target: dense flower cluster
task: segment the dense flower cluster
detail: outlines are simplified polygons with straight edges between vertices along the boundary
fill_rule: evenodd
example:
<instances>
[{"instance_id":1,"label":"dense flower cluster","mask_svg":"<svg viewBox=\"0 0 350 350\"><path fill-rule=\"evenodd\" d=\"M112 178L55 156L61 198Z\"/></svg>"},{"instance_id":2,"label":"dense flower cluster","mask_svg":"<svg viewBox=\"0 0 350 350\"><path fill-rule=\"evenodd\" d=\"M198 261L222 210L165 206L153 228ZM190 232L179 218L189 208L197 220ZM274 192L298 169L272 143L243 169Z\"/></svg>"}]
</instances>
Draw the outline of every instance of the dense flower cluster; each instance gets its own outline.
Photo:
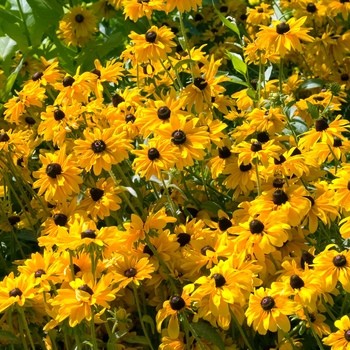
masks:
<instances>
[{"instance_id":1,"label":"dense flower cluster","mask_svg":"<svg viewBox=\"0 0 350 350\"><path fill-rule=\"evenodd\" d=\"M120 57L91 60L89 69L78 68L73 72L63 71L58 60L28 58L19 86L4 105L0 134L1 204L1 238L9 236L10 254L0 249L1 261L11 259L16 265L0 282L0 344L10 348L22 343L22 348L65 349L81 349L88 343L94 349L227 349L350 349L349 295L350 291L350 186L348 105L350 82L350 55L349 2L334 0L286 0L249 4L242 0L209 2L197 0L175 1L100 0L86 5L68 6L58 25L57 36L65 45L82 49L99 33L99 21L107 21L120 10L128 23L146 20L146 31L134 26L129 33L128 42ZM26 233L35 244L30 251L21 239Z\"/></svg>"}]
</instances>

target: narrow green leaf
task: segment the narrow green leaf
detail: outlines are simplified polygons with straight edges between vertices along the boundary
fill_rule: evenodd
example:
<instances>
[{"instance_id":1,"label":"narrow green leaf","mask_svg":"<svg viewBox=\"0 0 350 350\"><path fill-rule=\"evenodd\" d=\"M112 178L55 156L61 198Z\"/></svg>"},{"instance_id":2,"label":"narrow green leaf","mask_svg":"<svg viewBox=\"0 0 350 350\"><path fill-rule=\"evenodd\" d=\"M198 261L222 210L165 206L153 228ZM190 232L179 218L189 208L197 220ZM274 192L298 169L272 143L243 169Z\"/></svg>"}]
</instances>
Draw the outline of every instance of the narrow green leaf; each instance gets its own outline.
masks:
<instances>
[{"instance_id":1,"label":"narrow green leaf","mask_svg":"<svg viewBox=\"0 0 350 350\"><path fill-rule=\"evenodd\" d=\"M310 89L320 87L321 87L326 83L322 80L317 78L313 79L309 79L304 82L299 86L298 90Z\"/></svg>"},{"instance_id":2,"label":"narrow green leaf","mask_svg":"<svg viewBox=\"0 0 350 350\"><path fill-rule=\"evenodd\" d=\"M209 341L215 345L220 349L218 350L225 350L225 347L224 342L218 333L217 333L216 329L212 327L209 323L200 321L200 322L195 323L191 323L191 325L196 333L197 333L197 335Z\"/></svg>"},{"instance_id":3,"label":"narrow green leaf","mask_svg":"<svg viewBox=\"0 0 350 350\"><path fill-rule=\"evenodd\" d=\"M247 71L247 66L243 59L240 55L236 53L232 53L227 51L227 54L231 60L235 70L242 74L243 75L245 75Z\"/></svg>"},{"instance_id":4,"label":"narrow green leaf","mask_svg":"<svg viewBox=\"0 0 350 350\"><path fill-rule=\"evenodd\" d=\"M229 81L236 84L239 84L247 87L249 85L246 82L239 78L235 76L230 75L227 77L231 80Z\"/></svg>"},{"instance_id":5,"label":"narrow green leaf","mask_svg":"<svg viewBox=\"0 0 350 350\"><path fill-rule=\"evenodd\" d=\"M236 24L232 22L231 22L225 17L224 17L220 11L218 11L213 2L213 7L215 12L223 23L230 29L238 35L239 38L240 36L240 32Z\"/></svg>"},{"instance_id":6,"label":"narrow green leaf","mask_svg":"<svg viewBox=\"0 0 350 350\"><path fill-rule=\"evenodd\" d=\"M196 64L196 62L194 60L190 59L184 59L186 60L182 60L175 65L174 68L176 71L184 65L187 64Z\"/></svg>"},{"instance_id":7,"label":"narrow green leaf","mask_svg":"<svg viewBox=\"0 0 350 350\"><path fill-rule=\"evenodd\" d=\"M308 107L308 111L312 117L314 119L318 119L319 117L319 112L317 108L311 103L308 101L306 101Z\"/></svg>"},{"instance_id":8,"label":"narrow green leaf","mask_svg":"<svg viewBox=\"0 0 350 350\"><path fill-rule=\"evenodd\" d=\"M207 201L201 205L201 208L205 210L207 210L213 213L217 213L221 208L217 203L211 201Z\"/></svg>"},{"instance_id":9,"label":"narrow green leaf","mask_svg":"<svg viewBox=\"0 0 350 350\"><path fill-rule=\"evenodd\" d=\"M15 343L19 343L20 341L20 339L19 339L12 333L8 331L2 330L0 330L0 339L4 339L5 341L5 339L11 341Z\"/></svg>"},{"instance_id":10,"label":"narrow green leaf","mask_svg":"<svg viewBox=\"0 0 350 350\"><path fill-rule=\"evenodd\" d=\"M151 327L152 334L155 334L155 327L154 320L148 315L143 315L142 320L150 325Z\"/></svg>"},{"instance_id":11,"label":"narrow green leaf","mask_svg":"<svg viewBox=\"0 0 350 350\"><path fill-rule=\"evenodd\" d=\"M133 335L128 335L123 338L123 341L130 343L134 343L139 344L148 345L148 341L147 341L146 337L142 336L136 336L138 335L132 336Z\"/></svg>"},{"instance_id":12,"label":"narrow green leaf","mask_svg":"<svg viewBox=\"0 0 350 350\"><path fill-rule=\"evenodd\" d=\"M247 90L247 94L253 101L257 101L258 97L258 96L257 92L252 89L253 88L248 88Z\"/></svg>"}]
</instances>

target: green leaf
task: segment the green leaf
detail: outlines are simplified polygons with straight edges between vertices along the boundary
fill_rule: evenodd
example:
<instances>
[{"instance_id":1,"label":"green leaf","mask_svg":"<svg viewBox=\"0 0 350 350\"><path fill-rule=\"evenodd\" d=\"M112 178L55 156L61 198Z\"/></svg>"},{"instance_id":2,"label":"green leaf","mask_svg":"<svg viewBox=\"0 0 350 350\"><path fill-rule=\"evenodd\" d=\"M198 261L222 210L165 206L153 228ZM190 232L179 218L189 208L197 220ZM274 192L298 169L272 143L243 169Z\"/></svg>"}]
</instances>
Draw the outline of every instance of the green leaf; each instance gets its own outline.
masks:
<instances>
[{"instance_id":1,"label":"green leaf","mask_svg":"<svg viewBox=\"0 0 350 350\"><path fill-rule=\"evenodd\" d=\"M134 343L138 344L149 345L147 340L146 337L142 336L136 336L138 335L132 336L133 335L128 335L123 338L123 341L130 343Z\"/></svg>"},{"instance_id":2,"label":"green leaf","mask_svg":"<svg viewBox=\"0 0 350 350\"><path fill-rule=\"evenodd\" d=\"M235 76L230 75L227 77L231 80L229 81L236 84L239 84L247 87L249 85L246 82L239 78Z\"/></svg>"},{"instance_id":3,"label":"green leaf","mask_svg":"<svg viewBox=\"0 0 350 350\"><path fill-rule=\"evenodd\" d=\"M219 211L217 210L223 209L216 203L211 201L207 201L201 205L201 208L208 211L216 214Z\"/></svg>"},{"instance_id":4,"label":"green leaf","mask_svg":"<svg viewBox=\"0 0 350 350\"><path fill-rule=\"evenodd\" d=\"M151 327L152 334L155 334L155 326L154 321L151 316L147 315L143 315L142 320L150 325Z\"/></svg>"},{"instance_id":5,"label":"green leaf","mask_svg":"<svg viewBox=\"0 0 350 350\"><path fill-rule=\"evenodd\" d=\"M318 119L319 117L319 112L317 108L311 103L308 101L306 101L308 107L308 111L312 117L314 119Z\"/></svg>"},{"instance_id":6,"label":"green leaf","mask_svg":"<svg viewBox=\"0 0 350 350\"><path fill-rule=\"evenodd\" d=\"M217 332L215 328L212 327L209 323L200 321L201 322L195 323L191 323L191 325L194 330L197 334L199 336L209 341L215 345L221 350L225 350L225 347L224 342L220 336Z\"/></svg>"},{"instance_id":7,"label":"green leaf","mask_svg":"<svg viewBox=\"0 0 350 350\"><path fill-rule=\"evenodd\" d=\"M295 130L297 135L302 134L307 131L309 130L308 126L306 125L304 120L301 118L297 116L295 116L290 123Z\"/></svg>"},{"instance_id":8,"label":"green leaf","mask_svg":"<svg viewBox=\"0 0 350 350\"><path fill-rule=\"evenodd\" d=\"M5 339L15 343L19 343L20 341L20 339L19 339L12 333L8 331L2 330L0 330L0 339L4 339L5 341Z\"/></svg>"},{"instance_id":9,"label":"green leaf","mask_svg":"<svg viewBox=\"0 0 350 350\"><path fill-rule=\"evenodd\" d=\"M224 17L220 11L218 11L213 2L213 7L215 12L223 23L230 29L238 35L239 38L240 36L240 32L236 24L232 22L231 22L225 17Z\"/></svg>"},{"instance_id":10,"label":"green leaf","mask_svg":"<svg viewBox=\"0 0 350 350\"><path fill-rule=\"evenodd\" d=\"M257 101L258 99L258 95L256 91L251 88L248 88L247 90L247 94L253 101Z\"/></svg>"},{"instance_id":11,"label":"green leaf","mask_svg":"<svg viewBox=\"0 0 350 350\"><path fill-rule=\"evenodd\" d=\"M2 66L4 71L6 75L7 71L7 70L10 66L12 62L12 58L16 50L16 43L14 40L7 36L3 37L0 37L0 57L2 61Z\"/></svg>"},{"instance_id":12,"label":"green leaf","mask_svg":"<svg viewBox=\"0 0 350 350\"><path fill-rule=\"evenodd\" d=\"M27 241L37 242L37 239L35 233L26 229L22 229L24 230L20 230L16 235L18 238L18 239L22 241L22 240Z\"/></svg>"},{"instance_id":13,"label":"green leaf","mask_svg":"<svg viewBox=\"0 0 350 350\"><path fill-rule=\"evenodd\" d=\"M247 71L247 66L240 55L236 53L231 53L227 51L227 54L231 60L235 70L242 74L243 75L245 75Z\"/></svg>"},{"instance_id":14,"label":"green leaf","mask_svg":"<svg viewBox=\"0 0 350 350\"><path fill-rule=\"evenodd\" d=\"M322 80L317 78L313 79L309 79L304 82L300 85L298 90L311 89L319 87L321 87L326 83Z\"/></svg>"},{"instance_id":15,"label":"green leaf","mask_svg":"<svg viewBox=\"0 0 350 350\"><path fill-rule=\"evenodd\" d=\"M187 64L195 64L196 62L194 60L190 59L184 59L186 60L182 60L176 64L174 68L175 70L176 71L184 65Z\"/></svg>"},{"instance_id":16,"label":"green leaf","mask_svg":"<svg viewBox=\"0 0 350 350\"><path fill-rule=\"evenodd\" d=\"M4 33L16 42L19 48L22 52L27 52L28 50L28 43L23 29L18 22L16 23L12 23L4 21L1 21L1 22L0 26Z\"/></svg>"}]
</instances>

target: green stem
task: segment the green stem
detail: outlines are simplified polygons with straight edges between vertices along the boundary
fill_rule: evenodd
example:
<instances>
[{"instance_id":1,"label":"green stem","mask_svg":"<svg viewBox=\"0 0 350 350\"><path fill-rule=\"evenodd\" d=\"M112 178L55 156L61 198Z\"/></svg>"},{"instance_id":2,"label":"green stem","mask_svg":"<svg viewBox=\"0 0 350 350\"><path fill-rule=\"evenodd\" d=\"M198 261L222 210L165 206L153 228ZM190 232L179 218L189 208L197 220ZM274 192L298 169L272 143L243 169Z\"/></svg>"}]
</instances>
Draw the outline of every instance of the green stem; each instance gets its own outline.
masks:
<instances>
[{"instance_id":1,"label":"green stem","mask_svg":"<svg viewBox=\"0 0 350 350\"><path fill-rule=\"evenodd\" d=\"M20 335L24 349L27 350L28 350L28 347L26 341L24 337L23 324L22 318L20 317L18 317L18 318L19 325Z\"/></svg>"},{"instance_id":2,"label":"green stem","mask_svg":"<svg viewBox=\"0 0 350 350\"><path fill-rule=\"evenodd\" d=\"M72 276L72 281L75 281L74 264L73 261L73 251L71 250L69 250L69 254L70 268Z\"/></svg>"},{"instance_id":3,"label":"green stem","mask_svg":"<svg viewBox=\"0 0 350 350\"><path fill-rule=\"evenodd\" d=\"M283 91L283 81L282 83L283 77L283 60L284 59L280 58L279 75L279 83L280 93L284 92Z\"/></svg>"},{"instance_id":4,"label":"green stem","mask_svg":"<svg viewBox=\"0 0 350 350\"><path fill-rule=\"evenodd\" d=\"M177 212L174 202L172 200L168 191L168 187L166 185L162 173L161 175L161 179L164 189L168 202L170 206L170 208L172 212L172 214L177 220L179 223L179 218Z\"/></svg>"},{"instance_id":5,"label":"green stem","mask_svg":"<svg viewBox=\"0 0 350 350\"><path fill-rule=\"evenodd\" d=\"M346 311L347 311L347 307L349 295L350 294L346 292L346 295L342 304L341 310L341 314L340 315L342 316L346 314L345 310Z\"/></svg>"},{"instance_id":6,"label":"green stem","mask_svg":"<svg viewBox=\"0 0 350 350\"><path fill-rule=\"evenodd\" d=\"M12 315L13 307L10 307L8 310L8 322L10 330L10 332L14 334L13 329L12 319ZM14 350L14 346L12 342L10 342L11 348L11 350Z\"/></svg>"},{"instance_id":7,"label":"green stem","mask_svg":"<svg viewBox=\"0 0 350 350\"><path fill-rule=\"evenodd\" d=\"M332 148L329 144L327 144L330 151L334 159L335 169L335 174L337 174L338 166L342 167L341 166L339 163L339 161L336 157Z\"/></svg>"},{"instance_id":8,"label":"green stem","mask_svg":"<svg viewBox=\"0 0 350 350\"><path fill-rule=\"evenodd\" d=\"M44 350L46 350L46 347L42 340L42 339L36 330L37 329L33 329L33 333L35 337L40 345L40 347Z\"/></svg>"},{"instance_id":9,"label":"green stem","mask_svg":"<svg viewBox=\"0 0 350 350\"><path fill-rule=\"evenodd\" d=\"M199 210L201 206L201 203L195 198L193 196L187 185L185 177L183 171L180 171L182 182L184 186L185 190L185 192L188 198L192 198L191 199L196 206L197 206Z\"/></svg>"},{"instance_id":10,"label":"green stem","mask_svg":"<svg viewBox=\"0 0 350 350\"><path fill-rule=\"evenodd\" d=\"M35 350L35 348L34 344L28 324L24 314L24 311L22 307L18 306L18 310L20 314L23 321L24 326L27 333L27 336L31 345L32 350Z\"/></svg>"},{"instance_id":11,"label":"green stem","mask_svg":"<svg viewBox=\"0 0 350 350\"><path fill-rule=\"evenodd\" d=\"M32 46L30 37L27 25L25 20L23 11L19 0L16 0L17 2L18 7L20 15L24 28L28 44L29 48L30 47Z\"/></svg>"},{"instance_id":12,"label":"green stem","mask_svg":"<svg viewBox=\"0 0 350 350\"><path fill-rule=\"evenodd\" d=\"M190 60L191 58L191 53L189 47L187 38L185 30L185 28L183 20L182 13L179 13L180 23L181 30L183 38L184 38L185 50L187 51L189 58ZM190 66L192 78L194 80L195 78L193 68L191 63Z\"/></svg>"},{"instance_id":13,"label":"green stem","mask_svg":"<svg viewBox=\"0 0 350 350\"><path fill-rule=\"evenodd\" d=\"M74 333L74 337L76 345L75 349L80 350L82 349L79 333L76 328L78 327L74 327L73 331Z\"/></svg>"},{"instance_id":14,"label":"green stem","mask_svg":"<svg viewBox=\"0 0 350 350\"><path fill-rule=\"evenodd\" d=\"M291 345L293 350L297 350L294 344L294 343L291 338L289 334L290 333L285 332L279 327L278 327L279 329L282 333L284 337L288 340Z\"/></svg>"},{"instance_id":15,"label":"green stem","mask_svg":"<svg viewBox=\"0 0 350 350\"><path fill-rule=\"evenodd\" d=\"M94 319L94 311L92 305L91 308L91 319L90 323L91 335L93 347L93 349L98 349L97 341L96 336L95 326Z\"/></svg>"},{"instance_id":16,"label":"green stem","mask_svg":"<svg viewBox=\"0 0 350 350\"><path fill-rule=\"evenodd\" d=\"M320 350L324 350L324 348L320 339L316 333L311 320L307 309L304 306L304 313L308 321L309 325L314 337L315 338Z\"/></svg>"},{"instance_id":17,"label":"green stem","mask_svg":"<svg viewBox=\"0 0 350 350\"><path fill-rule=\"evenodd\" d=\"M193 335L201 350L205 350L205 348L199 337L191 325L188 321L186 314L183 311L182 314L182 319L184 322L185 329L187 328L192 334Z\"/></svg>"},{"instance_id":18,"label":"green stem","mask_svg":"<svg viewBox=\"0 0 350 350\"><path fill-rule=\"evenodd\" d=\"M174 79L170 73L168 69L167 70L162 60L161 59L159 60L164 70L167 74L171 80L176 90L179 91L179 88L178 83L177 85Z\"/></svg>"},{"instance_id":19,"label":"green stem","mask_svg":"<svg viewBox=\"0 0 350 350\"><path fill-rule=\"evenodd\" d=\"M136 285L134 284L132 284L132 286L134 294L135 301L139 316L139 320L141 324L142 329L145 337L151 350L155 350L154 349L148 335L148 333L146 330L146 328L142 318L142 314L140 305L137 292Z\"/></svg>"},{"instance_id":20,"label":"green stem","mask_svg":"<svg viewBox=\"0 0 350 350\"><path fill-rule=\"evenodd\" d=\"M238 329L245 343L249 350L253 350L253 348L250 344L246 335L245 332L242 327L239 323L233 312L230 307L230 311L231 317Z\"/></svg>"},{"instance_id":21,"label":"green stem","mask_svg":"<svg viewBox=\"0 0 350 350\"><path fill-rule=\"evenodd\" d=\"M171 67L175 73L177 78L178 84L181 90L184 88L179 75L178 70L176 70L171 61L168 56L168 61Z\"/></svg>"}]
</instances>

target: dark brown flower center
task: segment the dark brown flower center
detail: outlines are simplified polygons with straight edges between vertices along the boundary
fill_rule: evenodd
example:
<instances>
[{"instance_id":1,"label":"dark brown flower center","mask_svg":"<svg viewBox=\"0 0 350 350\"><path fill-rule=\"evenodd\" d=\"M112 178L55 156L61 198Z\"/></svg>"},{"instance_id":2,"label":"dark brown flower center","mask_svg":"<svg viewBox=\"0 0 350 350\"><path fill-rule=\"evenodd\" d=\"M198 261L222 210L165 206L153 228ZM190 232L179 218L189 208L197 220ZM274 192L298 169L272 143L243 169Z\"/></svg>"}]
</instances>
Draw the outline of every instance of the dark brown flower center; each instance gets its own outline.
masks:
<instances>
[{"instance_id":1,"label":"dark brown flower center","mask_svg":"<svg viewBox=\"0 0 350 350\"><path fill-rule=\"evenodd\" d=\"M84 16L81 14L79 14L75 16L75 21L78 23L82 23L84 20Z\"/></svg>"},{"instance_id":2,"label":"dark brown flower center","mask_svg":"<svg viewBox=\"0 0 350 350\"><path fill-rule=\"evenodd\" d=\"M350 180L349 179L347 186L347 188L350 192Z\"/></svg>"},{"instance_id":3,"label":"dark brown flower center","mask_svg":"<svg viewBox=\"0 0 350 350\"><path fill-rule=\"evenodd\" d=\"M177 237L177 241L180 245L180 247L182 247L188 244L191 240L191 235L186 233L179 233Z\"/></svg>"},{"instance_id":4,"label":"dark brown flower center","mask_svg":"<svg viewBox=\"0 0 350 350\"><path fill-rule=\"evenodd\" d=\"M257 10L258 13L263 13L264 11L265 10L261 7L260 6Z\"/></svg>"},{"instance_id":5,"label":"dark brown flower center","mask_svg":"<svg viewBox=\"0 0 350 350\"><path fill-rule=\"evenodd\" d=\"M40 278L43 274L47 274L46 273L43 269L39 269L34 273L35 277L36 278Z\"/></svg>"},{"instance_id":6,"label":"dark brown flower center","mask_svg":"<svg viewBox=\"0 0 350 350\"><path fill-rule=\"evenodd\" d=\"M90 72L94 74L99 78L101 78L101 71L97 69L94 69Z\"/></svg>"},{"instance_id":7,"label":"dark brown flower center","mask_svg":"<svg viewBox=\"0 0 350 350\"><path fill-rule=\"evenodd\" d=\"M0 142L7 142L11 139L10 138L6 132L2 133L0 135Z\"/></svg>"},{"instance_id":8,"label":"dark brown flower center","mask_svg":"<svg viewBox=\"0 0 350 350\"><path fill-rule=\"evenodd\" d=\"M265 143L269 141L270 140L269 135L267 132L261 132L257 134L257 140L262 143Z\"/></svg>"},{"instance_id":9,"label":"dark brown flower center","mask_svg":"<svg viewBox=\"0 0 350 350\"><path fill-rule=\"evenodd\" d=\"M209 251L215 252L214 248L212 248L212 247L208 245L201 248L201 254L204 256L206 256L206 252Z\"/></svg>"},{"instance_id":10,"label":"dark brown flower center","mask_svg":"<svg viewBox=\"0 0 350 350\"><path fill-rule=\"evenodd\" d=\"M154 43L156 41L157 35L154 31L149 31L151 32L147 32L145 36L145 40L149 43Z\"/></svg>"},{"instance_id":11,"label":"dark brown flower center","mask_svg":"<svg viewBox=\"0 0 350 350\"><path fill-rule=\"evenodd\" d=\"M154 160L159 158L160 156L160 155L159 151L155 148L150 148L148 151L148 156L149 160L153 161Z\"/></svg>"},{"instance_id":12,"label":"dark brown flower center","mask_svg":"<svg viewBox=\"0 0 350 350\"><path fill-rule=\"evenodd\" d=\"M54 179L59 175L62 173L62 169L60 164L56 163L50 163L46 168L46 174L50 177Z\"/></svg>"},{"instance_id":13,"label":"dark brown flower center","mask_svg":"<svg viewBox=\"0 0 350 350\"><path fill-rule=\"evenodd\" d=\"M262 308L267 311L272 309L275 305L275 302L273 298L269 296L262 298L260 305L261 303Z\"/></svg>"},{"instance_id":14,"label":"dark brown flower center","mask_svg":"<svg viewBox=\"0 0 350 350\"><path fill-rule=\"evenodd\" d=\"M202 91L208 86L208 84L205 79L201 78L202 77L199 77L195 78L193 83L196 87Z\"/></svg>"},{"instance_id":15,"label":"dark brown flower center","mask_svg":"<svg viewBox=\"0 0 350 350\"><path fill-rule=\"evenodd\" d=\"M68 76L64 78L63 81L63 86L65 87L72 86L75 81L75 79L73 77L69 76Z\"/></svg>"},{"instance_id":16,"label":"dark brown flower center","mask_svg":"<svg viewBox=\"0 0 350 350\"><path fill-rule=\"evenodd\" d=\"M125 99L121 96L118 94L116 94L112 96L112 103L114 107L117 107L120 103L125 102Z\"/></svg>"},{"instance_id":17,"label":"dark brown flower center","mask_svg":"<svg viewBox=\"0 0 350 350\"><path fill-rule=\"evenodd\" d=\"M94 293L92 289L86 284L83 285L77 288L80 290L86 292L91 295L95 294Z\"/></svg>"},{"instance_id":18,"label":"dark brown flower center","mask_svg":"<svg viewBox=\"0 0 350 350\"><path fill-rule=\"evenodd\" d=\"M310 320L312 323L316 321L316 318L314 314L313 313L309 313L309 316Z\"/></svg>"},{"instance_id":19,"label":"dark brown flower center","mask_svg":"<svg viewBox=\"0 0 350 350\"><path fill-rule=\"evenodd\" d=\"M199 21L203 20L204 19L202 15L198 13L195 15L195 16L194 20L198 22Z\"/></svg>"},{"instance_id":20,"label":"dark brown flower center","mask_svg":"<svg viewBox=\"0 0 350 350\"><path fill-rule=\"evenodd\" d=\"M219 274L220 273L215 273L215 275L214 273L212 277L215 281L215 284L217 288L219 288L225 285L226 281L223 275Z\"/></svg>"},{"instance_id":21,"label":"dark brown flower center","mask_svg":"<svg viewBox=\"0 0 350 350\"><path fill-rule=\"evenodd\" d=\"M336 137L334 137L333 147L341 147L342 145L342 140L340 138Z\"/></svg>"},{"instance_id":22,"label":"dark brown flower center","mask_svg":"<svg viewBox=\"0 0 350 350\"><path fill-rule=\"evenodd\" d=\"M171 114L171 110L166 106L163 106L159 108L157 112L158 118L162 120L166 120L170 118Z\"/></svg>"},{"instance_id":23,"label":"dark brown flower center","mask_svg":"<svg viewBox=\"0 0 350 350\"><path fill-rule=\"evenodd\" d=\"M349 343L350 341L350 330L348 330L344 332L344 337Z\"/></svg>"},{"instance_id":24,"label":"dark brown flower center","mask_svg":"<svg viewBox=\"0 0 350 350\"><path fill-rule=\"evenodd\" d=\"M283 187L285 183L285 181L281 178L277 178L273 180L273 184L272 184L274 188L283 188Z\"/></svg>"},{"instance_id":25,"label":"dark brown flower center","mask_svg":"<svg viewBox=\"0 0 350 350\"><path fill-rule=\"evenodd\" d=\"M75 264L73 264L74 275L75 275L79 272L81 271L81 270L79 266Z\"/></svg>"},{"instance_id":26,"label":"dark brown flower center","mask_svg":"<svg viewBox=\"0 0 350 350\"><path fill-rule=\"evenodd\" d=\"M35 119L29 116L25 117L25 122L30 125L34 125L36 123Z\"/></svg>"},{"instance_id":27,"label":"dark brown flower center","mask_svg":"<svg viewBox=\"0 0 350 350\"><path fill-rule=\"evenodd\" d=\"M135 268L130 268L124 271L124 276L128 278L132 278L136 276L137 272Z\"/></svg>"},{"instance_id":28,"label":"dark brown flower center","mask_svg":"<svg viewBox=\"0 0 350 350\"><path fill-rule=\"evenodd\" d=\"M226 159L230 157L231 156L231 152L229 148L225 146L223 147L218 149L219 158L224 159Z\"/></svg>"},{"instance_id":29,"label":"dark brown flower center","mask_svg":"<svg viewBox=\"0 0 350 350\"><path fill-rule=\"evenodd\" d=\"M174 296L170 297L169 302L170 306L173 310L178 311L185 307L186 304L185 303L184 299L179 295L172 295Z\"/></svg>"},{"instance_id":30,"label":"dark brown flower center","mask_svg":"<svg viewBox=\"0 0 350 350\"><path fill-rule=\"evenodd\" d=\"M57 121L59 121L65 118L65 114L62 110L58 109L55 109L57 110L54 110L53 115L54 113L54 119Z\"/></svg>"},{"instance_id":31,"label":"dark brown flower center","mask_svg":"<svg viewBox=\"0 0 350 350\"><path fill-rule=\"evenodd\" d=\"M12 289L9 293L9 297L17 297L17 296L21 297L23 293L22 292L19 288L16 288Z\"/></svg>"},{"instance_id":32,"label":"dark brown flower center","mask_svg":"<svg viewBox=\"0 0 350 350\"><path fill-rule=\"evenodd\" d=\"M304 287L305 284L303 280L297 275L292 275L290 278L290 284L293 289L299 289L303 287Z\"/></svg>"},{"instance_id":33,"label":"dark brown flower center","mask_svg":"<svg viewBox=\"0 0 350 350\"><path fill-rule=\"evenodd\" d=\"M260 220L255 220L257 219L253 220L252 220L249 225L250 231L253 234L259 234L263 232L265 226L264 225Z\"/></svg>"},{"instance_id":34,"label":"dark brown flower center","mask_svg":"<svg viewBox=\"0 0 350 350\"><path fill-rule=\"evenodd\" d=\"M307 12L312 13L316 12L317 10L317 8L315 4L313 3L308 3L306 7Z\"/></svg>"},{"instance_id":35,"label":"dark brown flower center","mask_svg":"<svg viewBox=\"0 0 350 350\"><path fill-rule=\"evenodd\" d=\"M65 214L55 214L53 217L53 219L54 223L58 226L65 226L67 224L68 218Z\"/></svg>"},{"instance_id":36,"label":"dark brown flower center","mask_svg":"<svg viewBox=\"0 0 350 350\"><path fill-rule=\"evenodd\" d=\"M106 143L102 140L95 140L91 145L91 149L92 149L94 153L101 153L106 150Z\"/></svg>"},{"instance_id":37,"label":"dark brown flower center","mask_svg":"<svg viewBox=\"0 0 350 350\"><path fill-rule=\"evenodd\" d=\"M133 122L137 119L136 118L133 114L128 114L127 116L126 114L125 121L126 123L130 123L128 122L135 123Z\"/></svg>"},{"instance_id":38,"label":"dark brown flower center","mask_svg":"<svg viewBox=\"0 0 350 350\"><path fill-rule=\"evenodd\" d=\"M273 203L276 205L281 205L287 202L288 201L288 197L286 193L282 190L278 189L280 190L276 190L273 194Z\"/></svg>"},{"instance_id":39,"label":"dark brown flower center","mask_svg":"<svg viewBox=\"0 0 350 350\"><path fill-rule=\"evenodd\" d=\"M185 143L186 141L186 137L185 133L181 130L177 130L172 133L172 142L176 145L180 145Z\"/></svg>"},{"instance_id":40,"label":"dark brown flower center","mask_svg":"<svg viewBox=\"0 0 350 350\"><path fill-rule=\"evenodd\" d=\"M33 81L37 81L40 80L43 75L44 75L43 72L37 72L32 75L32 79Z\"/></svg>"},{"instance_id":41,"label":"dark brown flower center","mask_svg":"<svg viewBox=\"0 0 350 350\"><path fill-rule=\"evenodd\" d=\"M286 33L290 30L290 28L289 24L285 23L286 22L283 22L279 23L276 27L276 32L281 35L285 34Z\"/></svg>"},{"instance_id":42,"label":"dark brown flower center","mask_svg":"<svg viewBox=\"0 0 350 350\"><path fill-rule=\"evenodd\" d=\"M220 230L222 231L226 231L229 228L233 226L232 222L228 219L225 217L220 217L218 221L218 225Z\"/></svg>"},{"instance_id":43,"label":"dark brown flower center","mask_svg":"<svg viewBox=\"0 0 350 350\"><path fill-rule=\"evenodd\" d=\"M282 154L281 156L280 154L279 159L274 158L274 164L277 165L283 164L286 160L286 159Z\"/></svg>"},{"instance_id":44,"label":"dark brown flower center","mask_svg":"<svg viewBox=\"0 0 350 350\"><path fill-rule=\"evenodd\" d=\"M88 229L82 232L81 233L81 239L87 238L94 239L97 237L97 236L94 230Z\"/></svg>"},{"instance_id":45,"label":"dark brown flower center","mask_svg":"<svg viewBox=\"0 0 350 350\"><path fill-rule=\"evenodd\" d=\"M300 264L302 269L305 269L305 263L307 263L309 265L313 264L313 261L315 257L310 253L306 251L303 251L302 254L301 258L301 262Z\"/></svg>"},{"instance_id":46,"label":"dark brown flower center","mask_svg":"<svg viewBox=\"0 0 350 350\"><path fill-rule=\"evenodd\" d=\"M317 132L321 132L329 128L329 126L326 120L327 119L321 118L317 120L316 121L316 126L315 124L316 130Z\"/></svg>"},{"instance_id":47,"label":"dark brown flower center","mask_svg":"<svg viewBox=\"0 0 350 350\"><path fill-rule=\"evenodd\" d=\"M146 254L150 255L151 258L154 254L150 247L147 245L145 245L143 251L144 254Z\"/></svg>"},{"instance_id":48,"label":"dark brown flower center","mask_svg":"<svg viewBox=\"0 0 350 350\"><path fill-rule=\"evenodd\" d=\"M254 152L258 152L262 150L262 144L260 142L256 141L252 143L251 147L251 151Z\"/></svg>"},{"instance_id":49,"label":"dark brown flower center","mask_svg":"<svg viewBox=\"0 0 350 350\"><path fill-rule=\"evenodd\" d=\"M221 13L226 13L228 11L228 7L226 6L221 6L219 10Z\"/></svg>"},{"instance_id":50,"label":"dark brown flower center","mask_svg":"<svg viewBox=\"0 0 350 350\"><path fill-rule=\"evenodd\" d=\"M306 198L311 202L311 206L314 206L315 202L315 200L310 196L304 196L304 198Z\"/></svg>"},{"instance_id":51,"label":"dark brown flower center","mask_svg":"<svg viewBox=\"0 0 350 350\"><path fill-rule=\"evenodd\" d=\"M338 255L337 255L333 258L333 262L334 266L339 267L337 268L344 267L347 263L347 261L345 256L341 254Z\"/></svg>"},{"instance_id":52,"label":"dark brown flower center","mask_svg":"<svg viewBox=\"0 0 350 350\"><path fill-rule=\"evenodd\" d=\"M341 76L341 80L344 81L348 81L349 79L349 75L347 73L343 73Z\"/></svg>"},{"instance_id":53,"label":"dark brown flower center","mask_svg":"<svg viewBox=\"0 0 350 350\"><path fill-rule=\"evenodd\" d=\"M294 156L302 154L300 150L297 148L295 148L291 154L291 156Z\"/></svg>"},{"instance_id":54,"label":"dark brown flower center","mask_svg":"<svg viewBox=\"0 0 350 350\"><path fill-rule=\"evenodd\" d=\"M98 188L91 188L90 191L90 195L92 199L96 202L100 200L103 196L104 195L104 191Z\"/></svg>"},{"instance_id":55,"label":"dark brown flower center","mask_svg":"<svg viewBox=\"0 0 350 350\"><path fill-rule=\"evenodd\" d=\"M13 226L21 221L21 218L18 216L11 216L9 217L8 218L8 222Z\"/></svg>"},{"instance_id":56,"label":"dark brown flower center","mask_svg":"<svg viewBox=\"0 0 350 350\"><path fill-rule=\"evenodd\" d=\"M252 167L251 163L250 163L246 165L242 164L239 166L240 171L242 172L246 172L251 170L252 168Z\"/></svg>"}]
</instances>

